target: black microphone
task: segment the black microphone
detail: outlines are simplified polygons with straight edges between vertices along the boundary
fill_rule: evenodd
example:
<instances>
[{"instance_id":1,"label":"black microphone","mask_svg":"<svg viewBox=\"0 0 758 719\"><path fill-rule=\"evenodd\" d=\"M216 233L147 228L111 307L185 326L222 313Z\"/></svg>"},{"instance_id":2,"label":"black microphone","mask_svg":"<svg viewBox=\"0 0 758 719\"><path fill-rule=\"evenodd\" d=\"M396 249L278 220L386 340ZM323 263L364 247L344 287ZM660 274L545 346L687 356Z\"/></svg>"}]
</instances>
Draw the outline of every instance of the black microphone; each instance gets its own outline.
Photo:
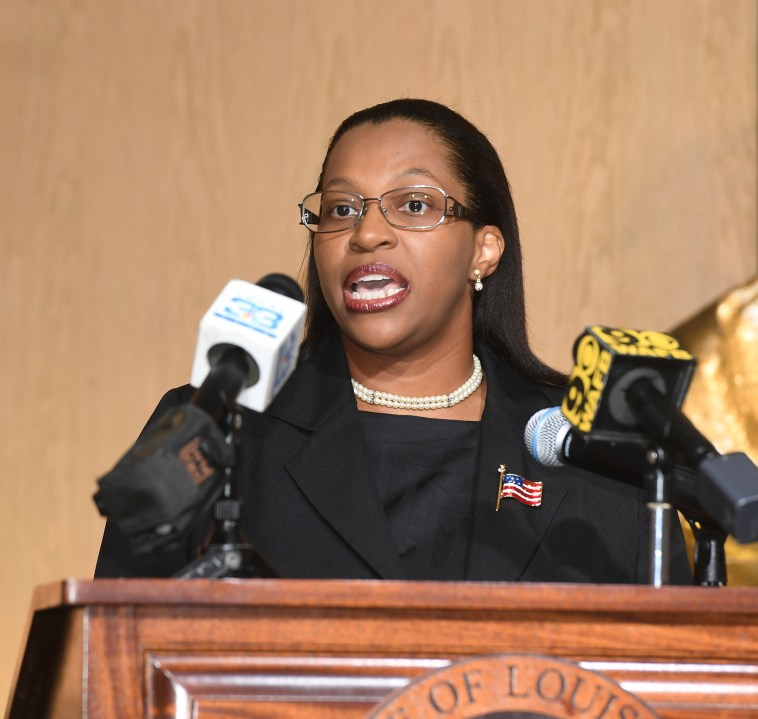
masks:
<instances>
[{"instance_id":1,"label":"black microphone","mask_svg":"<svg viewBox=\"0 0 758 719\"><path fill-rule=\"evenodd\" d=\"M697 429L683 412L665 397L648 377L641 376L626 385L625 399L635 418L637 424L647 435L664 446L673 448L690 466L697 467L704 460L718 454L716 449Z\"/></svg>"},{"instance_id":2,"label":"black microphone","mask_svg":"<svg viewBox=\"0 0 758 719\"><path fill-rule=\"evenodd\" d=\"M529 454L543 466L552 467L570 465L637 486L643 484L643 474L651 468L651 452L657 449L649 442L635 440L627 441L612 439L594 439L577 431L562 413L560 407L551 407L536 412L529 420L525 428L524 441ZM696 474L685 467L675 467L675 505L686 515L698 520L708 518L707 514L702 510L695 494Z\"/></svg>"},{"instance_id":3,"label":"black microphone","mask_svg":"<svg viewBox=\"0 0 758 719\"><path fill-rule=\"evenodd\" d=\"M673 468L673 503L688 519L709 524L714 523L741 543L758 541L758 469L744 453L721 455L704 439L696 445L703 453L694 470L678 465ZM538 411L527 422L524 435L525 445L531 456L542 465L552 467L571 465L636 485L642 485L644 472L651 467L649 453L653 448L651 443L637 440L595 439L576 430L557 406ZM691 423L687 420L682 434L689 439Z\"/></svg>"},{"instance_id":4,"label":"black microphone","mask_svg":"<svg viewBox=\"0 0 758 719\"><path fill-rule=\"evenodd\" d=\"M640 468L647 464L644 455L646 448L644 444L639 442L623 442L615 440L597 440L589 439L576 430L561 412L561 408L556 406L537 411L527 422L524 433L524 442L531 456L544 466L553 467L571 465L603 474L610 474L636 482ZM625 456L620 460L621 451Z\"/></svg>"},{"instance_id":5,"label":"black microphone","mask_svg":"<svg viewBox=\"0 0 758 719\"><path fill-rule=\"evenodd\" d=\"M189 403L170 410L147 429L110 472L98 479L98 490L93 497L100 514L109 518L126 536L135 552L146 553L158 548L170 549L177 546L196 518L209 508L224 487L225 473L233 459L233 450L219 424L239 404L261 412L266 408L294 370L305 308L302 292L295 281L284 275L266 275L256 285L238 280L230 281L201 321L192 377L196 390Z\"/></svg>"},{"instance_id":6,"label":"black microphone","mask_svg":"<svg viewBox=\"0 0 758 719\"><path fill-rule=\"evenodd\" d=\"M221 490L223 478L220 470L232 460L232 448L226 443L224 434L212 417L201 408L189 403L171 409L150 425L111 470L97 480L98 489L92 498L100 514L114 523L127 538L133 550L140 555L160 548L170 550L179 547L181 540L202 507L210 505Z\"/></svg>"}]
</instances>

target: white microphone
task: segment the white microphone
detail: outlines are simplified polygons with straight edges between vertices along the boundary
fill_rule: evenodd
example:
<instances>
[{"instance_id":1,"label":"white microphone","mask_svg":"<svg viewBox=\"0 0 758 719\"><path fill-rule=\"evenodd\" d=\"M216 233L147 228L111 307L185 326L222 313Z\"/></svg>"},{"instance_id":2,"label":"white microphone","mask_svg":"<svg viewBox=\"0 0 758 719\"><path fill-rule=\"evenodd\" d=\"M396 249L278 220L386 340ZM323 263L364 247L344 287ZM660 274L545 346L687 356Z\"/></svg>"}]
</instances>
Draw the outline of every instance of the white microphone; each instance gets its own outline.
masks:
<instances>
[{"instance_id":1,"label":"white microphone","mask_svg":"<svg viewBox=\"0 0 758 719\"><path fill-rule=\"evenodd\" d=\"M268 275L257 284L235 279L229 281L201 320L198 339L190 383L201 391L205 381L230 349L237 348L243 351L248 367L243 388L235 399L239 404L261 413L266 409L296 367L304 321L306 306L291 295L303 296L294 280L281 275ZM273 291L265 287L271 287L280 291Z\"/></svg>"},{"instance_id":2,"label":"white microphone","mask_svg":"<svg viewBox=\"0 0 758 719\"><path fill-rule=\"evenodd\" d=\"M191 382L197 389L189 403L172 409L147 430L111 471L98 480L99 489L93 498L100 512L118 526L137 553L148 553L159 547L179 546L198 514L217 497L223 480L228 484L233 452L217 422L228 415L237 403L257 411L264 411L296 367L306 306L293 297L302 298L302 292L295 281L283 275L268 275L255 284L231 279L201 321ZM229 513L234 496L224 495L227 502L223 511Z\"/></svg>"}]
</instances>

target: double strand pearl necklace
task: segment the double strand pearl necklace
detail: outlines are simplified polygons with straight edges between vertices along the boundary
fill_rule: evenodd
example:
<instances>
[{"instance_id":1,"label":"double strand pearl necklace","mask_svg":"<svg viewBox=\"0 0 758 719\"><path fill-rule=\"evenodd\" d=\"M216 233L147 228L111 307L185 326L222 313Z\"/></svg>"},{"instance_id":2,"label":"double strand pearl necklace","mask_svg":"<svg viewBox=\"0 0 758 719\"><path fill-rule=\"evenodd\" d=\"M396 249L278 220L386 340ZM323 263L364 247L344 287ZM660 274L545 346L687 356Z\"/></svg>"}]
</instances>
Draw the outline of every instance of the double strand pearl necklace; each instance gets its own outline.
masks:
<instances>
[{"instance_id":1,"label":"double strand pearl necklace","mask_svg":"<svg viewBox=\"0 0 758 719\"><path fill-rule=\"evenodd\" d=\"M355 397L369 404L380 405L386 407L419 411L446 408L454 406L467 398L477 390L483 380L483 372L479 358L473 354L474 369L470 378L462 385L451 393L446 395L419 397L403 396L369 389L351 377Z\"/></svg>"}]
</instances>

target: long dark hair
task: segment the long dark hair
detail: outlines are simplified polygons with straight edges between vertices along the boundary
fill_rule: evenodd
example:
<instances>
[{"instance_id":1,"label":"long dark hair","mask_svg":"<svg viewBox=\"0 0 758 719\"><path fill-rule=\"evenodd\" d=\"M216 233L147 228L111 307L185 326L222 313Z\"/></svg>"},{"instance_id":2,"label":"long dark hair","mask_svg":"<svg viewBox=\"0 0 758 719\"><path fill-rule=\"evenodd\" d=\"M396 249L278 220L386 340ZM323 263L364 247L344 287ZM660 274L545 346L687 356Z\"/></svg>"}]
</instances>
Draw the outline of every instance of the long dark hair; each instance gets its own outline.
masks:
<instances>
[{"instance_id":1,"label":"long dark hair","mask_svg":"<svg viewBox=\"0 0 758 719\"><path fill-rule=\"evenodd\" d=\"M321 169L316 190L321 190L325 168L333 148L346 131L365 124L379 125L396 119L414 122L434 132L446 145L453 168L466 191L465 205L473 212L478 226L493 225L500 229L505 239L505 250L496 271L486 279L483 290L474 295L473 322L475 340L485 343L492 352L532 379L554 385L565 385L565 376L542 362L531 349L528 338L521 250L516 215L508 181L498 154L486 136L462 116L444 105L424 99L397 99L356 112L343 121L332 137ZM336 323L324 299L314 259L313 236L311 232L305 282L308 307L302 354L307 357L325 334L335 327Z\"/></svg>"}]
</instances>

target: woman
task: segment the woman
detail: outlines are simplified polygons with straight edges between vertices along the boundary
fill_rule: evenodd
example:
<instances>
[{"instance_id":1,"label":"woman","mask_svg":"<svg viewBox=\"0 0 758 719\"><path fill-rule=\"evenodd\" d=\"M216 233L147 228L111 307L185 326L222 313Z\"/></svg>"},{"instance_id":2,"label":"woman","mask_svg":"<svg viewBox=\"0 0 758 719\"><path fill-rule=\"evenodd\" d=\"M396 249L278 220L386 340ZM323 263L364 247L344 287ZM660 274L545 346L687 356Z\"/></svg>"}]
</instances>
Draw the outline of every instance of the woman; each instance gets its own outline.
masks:
<instances>
[{"instance_id":1,"label":"woman","mask_svg":"<svg viewBox=\"0 0 758 719\"><path fill-rule=\"evenodd\" d=\"M527 420L538 410L560 403L563 376L546 366L529 350L518 229L508 183L496 152L485 136L459 114L435 102L408 99L389 102L358 112L343 122L331 140L316 190L301 205L301 220L310 230L307 296L309 309L300 367L265 414L246 412L241 468L245 532L282 576L462 580L645 582L647 561L646 515L639 489L575 469L549 470L534 463L521 440ZM116 528L108 527L98 565L97 576L164 575L176 572L189 558L162 554L135 560ZM691 582L679 531L673 536L672 581ZM504 475L531 488L524 499L500 498ZM191 397L191 388L167 394L156 414Z\"/></svg>"}]
</instances>

